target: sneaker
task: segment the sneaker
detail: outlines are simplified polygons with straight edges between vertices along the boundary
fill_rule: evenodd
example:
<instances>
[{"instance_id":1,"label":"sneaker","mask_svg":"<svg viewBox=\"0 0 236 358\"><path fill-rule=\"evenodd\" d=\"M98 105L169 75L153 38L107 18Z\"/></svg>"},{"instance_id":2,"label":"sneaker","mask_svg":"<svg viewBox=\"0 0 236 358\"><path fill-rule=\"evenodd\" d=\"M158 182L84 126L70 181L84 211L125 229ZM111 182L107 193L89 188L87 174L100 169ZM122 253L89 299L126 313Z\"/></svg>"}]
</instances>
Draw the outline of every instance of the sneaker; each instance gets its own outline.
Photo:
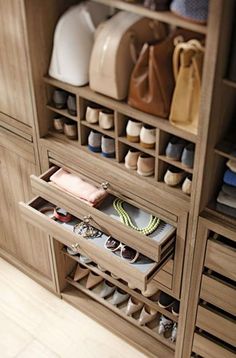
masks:
<instances>
[{"instance_id":1,"label":"sneaker","mask_svg":"<svg viewBox=\"0 0 236 358\"><path fill-rule=\"evenodd\" d=\"M158 333L161 335L168 331L172 329L173 325L173 321L167 318L163 315L161 315L159 324L159 328Z\"/></svg>"},{"instance_id":2,"label":"sneaker","mask_svg":"<svg viewBox=\"0 0 236 358\"><path fill-rule=\"evenodd\" d=\"M87 106L86 111L85 118L88 123L94 124L98 123L99 119L99 115L101 108L99 105L91 104Z\"/></svg>"},{"instance_id":3,"label":"sneaker","mask_svg":"<svg viewBox=\"0 0 236 358\"><path fill-rule=\"evenodd\" d=\"M127 138L130 142L132 142L136 143L140 141L140 134L142 126L142 123L132 119L130 119L127 124L126 128L126 132Z\"/></svg>"},{"instance_id":4,"label":"sneaker","mask_svg":"<svg viewBox=\"0 0 236 358\"><path fill-rule=\"evenodd\" d=\"M184 149L181 157L181 161L183 165L189 168L193 168L194 160L195 149L195 145L193 143L189 143Z\"/></svg>"},{"instance_id":5,"label":"sneaker","mask_svg":"<svg viewBox=\"0 0 236 358\"><path fill-rule=\"evenodd\" d=\"M96 152L101 152L101 144L102 134L93 130L91 130L88 137L88 147L91 151Z\"/></svg>"},{"instance_id":6,"label":"sneaker","mask_svg":"<svg viewBox=\"0 0 236 358\"><path fill-rule=\"evenodd\" d=\"M182 170L176 167L170 166L172 167L169 167L165 174L164 179L164 181L167 185L172 186L176 186L181 183L186 175L186 173Z\"/></svg>"},{"instance_id":7,"label":"sneaker","mask_svg":"<svg viewBox=\"0 0 236 358\"><path fill-rule=\"evenodd\" d=\"M142 126L140 133L140 143L144 148L151 149L155 148L156 138L156 129L146 124Z\"/></svg>"},{"instance_id":8,"label":"sneaker","mask_svg":"<svg viewBox=\"0 0 236 358\"><path fill-rule=\"evenodd\" d=\"M184 147L186 143L183 139L173 136L168 143L165 150L165 155L170 159L177 161L179 161L181 157Z\"/></svg>"},{"instance_id":9,"label":"sneaker","mask_svg":"<svg viewBox=\"0 0 236 358\"><path fill-rule=\"evenodd\" d=\"M99 126L104 129L108 130L113 128L114 126L114 112L112 110L106 109L102 109L99 113Z\"/></svg>"},{"instance_id":10,"label":"sneaker","mask_svg":"<svg viewBox=\"0 0 236 358\"><path fill-rule=\"evenodd\" d=\"M137 165L137 172L139 175L147 177L148 176L152 176L154 173L155 162L155 158L146 154L143 153L142 152L138 158Z\"/></svg>"},{"instance_id":11,"label":"sneaker","mask_svg":"<svg viewBox=\"0 0 236 358\"><path fill-rule=\"evenodd\" d=\"M67 109L69 114L73 116L77 116L77 111L76 100L76 96L71 94L70 94L67 99Z\"/></svg>"},{"instance_id":12,"label":"sneaker","mask_svg":"<svg viewBox=\"0 0 236 358\"><path fill-rule=\"evenodd\" d=\"M115 141L114 139L107 136L108 135L103 135L101 139L101 145L102 155L105 157L110 158L114 158L115 156Z\"/></svg>"},{"instance_id":13,"label":"sneaker","mask_svg":"<svg viewBox=\"0 0 236 358\"><path fill-rule=\"evenodd\" d=\"M131 148L128 152L125 157L125 167L128 169L132 170L136 170L137 168L137 163L140 153L141 152L136 149Z\"/></svg>"},{"instance_id":14,"label":"sneaker","mask_svg":"<svg viewBox=\"0 0 236 358\"><path fill-rule=\"evenodd\" d=\"M158 305L163 308L167 308L171 306L175 301L175 299L169 295L164 292L161 292L160 295L158 302Z\"/></svg>"},{"instance_id":15,"label":"sneaker","mask_svg":"<svg viewBox=\"0 0 236 358\"><path fill-rule=\"evenodd\" d=\"M171 337L170 338L171 342L175 343L176 342L177 334L177 323L174 323L172 330Z\"/></svg>"}]
</instances>

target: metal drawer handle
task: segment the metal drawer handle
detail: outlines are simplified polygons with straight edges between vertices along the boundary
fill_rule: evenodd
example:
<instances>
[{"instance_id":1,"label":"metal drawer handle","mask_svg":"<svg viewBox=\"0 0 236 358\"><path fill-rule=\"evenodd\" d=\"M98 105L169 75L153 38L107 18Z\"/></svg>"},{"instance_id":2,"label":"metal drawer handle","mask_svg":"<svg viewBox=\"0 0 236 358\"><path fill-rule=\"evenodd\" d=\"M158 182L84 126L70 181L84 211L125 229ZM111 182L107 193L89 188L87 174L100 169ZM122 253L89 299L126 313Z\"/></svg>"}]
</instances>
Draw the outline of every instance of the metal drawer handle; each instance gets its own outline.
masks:
<instances>
[{"instance_id":1,"label":"metal drawer handle","mask_svg":"<svg viewBox=\"0 0 236 358\"><path fill-rule=\"evenodd\" d=\"M103 182L102 181L101 186L104 190L107 190L110 185L109 182L105 181L107 182Z\"/></svg>"}]
</instances>

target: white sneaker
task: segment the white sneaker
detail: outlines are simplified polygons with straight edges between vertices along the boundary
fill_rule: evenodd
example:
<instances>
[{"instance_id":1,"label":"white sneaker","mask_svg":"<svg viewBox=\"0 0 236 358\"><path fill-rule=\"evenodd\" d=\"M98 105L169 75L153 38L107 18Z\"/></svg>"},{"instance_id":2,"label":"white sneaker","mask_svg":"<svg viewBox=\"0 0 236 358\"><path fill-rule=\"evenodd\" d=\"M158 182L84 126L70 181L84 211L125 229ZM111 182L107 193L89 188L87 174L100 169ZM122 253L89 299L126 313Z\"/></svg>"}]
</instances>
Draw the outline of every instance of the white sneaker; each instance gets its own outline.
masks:
<instances>
[{"instance_id":1,"label":"white sneaker","mask_svg":"<svg viewBox=\"0 0 236 358\"><path fill-rule=\"evenodd\" d=\"M160 319L159 328L158 332L160 335L163 334L169 330L172 329L173 325L173 321L167 318L163 315L162 315Z\"/></svg>"},{"instance_id":2,"label":"white sneaker","mask_svg":"<svg viewBox=\"0 0 236 358\"><path fill-rule=\"evenodd\" d=\"M137 121L133 120L130 119L127 124L126 128L126 132L127 138L130 142L132 142L136 143L140 141L140 133L142 125L142 123Z\"/></svg>"},{"instance_id":3,"label":"white sneaker","mask_svg":"<svg viewBox=\"0 0 236 358\"><path fill-rule=\"evenodd\" d=\"M141 129L140 134L140 143L144 148L151 149L155 147L156 139L156 129L148 125L144 124Z\"/></svg>"},{"instance_id":4,"label":"white sneaker","mask_svg":"<svg viewBox=\"0 0 236 358\"><path fill-rule=\"evenodd\" d=\"M177 332L177 323L174 323L170 339L173 343L176 342Z\"/></svg>"}]
</instances>

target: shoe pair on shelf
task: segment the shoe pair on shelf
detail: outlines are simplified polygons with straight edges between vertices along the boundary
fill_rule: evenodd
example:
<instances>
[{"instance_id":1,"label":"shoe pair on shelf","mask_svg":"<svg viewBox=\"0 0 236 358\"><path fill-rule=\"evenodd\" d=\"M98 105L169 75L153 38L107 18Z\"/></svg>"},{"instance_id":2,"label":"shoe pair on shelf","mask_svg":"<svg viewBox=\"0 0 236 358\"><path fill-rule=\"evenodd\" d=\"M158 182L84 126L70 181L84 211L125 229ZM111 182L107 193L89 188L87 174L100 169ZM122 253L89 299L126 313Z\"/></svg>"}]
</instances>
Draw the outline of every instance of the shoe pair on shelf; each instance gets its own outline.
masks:
<instances>
[{"instance_id":1,"label":"shoe pair on shelf","mask_svg":"<svg viewBox=\"0 0 236 358\"><path fill-rule=\"evenodd\" d=\"M141 311L138 319L138 323L141 325L144 325L154 320L157 316L157 311L146 305L144 305L144 303L139 301L134 297L130 296L126 309L126 314L127 316L131 316L136 313L140 311Z\"/></svg>"},{"instance_id":2,"label":"shoe pair on shelf","mask_svg":"<svg viewBox=\"0 0 236 358\"><path fill-rule=\"evenodd\" d=\"M144 148L151 149L155 148L156 138L156 132L155 128L132 119L130 119L127 124L126 128L126 132L127 138L130 142L137 143L141 142L140 143L140 145L144 147Z\"/></svg>"},{"instance_id":3,"label":"shoe pair on shelf","mask_svg":"<svg viewBox=\"0 0 236 358\"><path fill-rule=\"evenodd\" d=\"M88 138L88 147L91 151L96 152L101 152L104 157L110 158L114 158L115 156L115 140L106 135L103 135L97 131L91 130L89 135Z\"/></svg>"},{"instance_id":4,"label":"shoe pair on shelf","mask_svg":"<svg viewBox=\"0 0 236 358\"><path fill-rule=\"evenodd\" d=\"M173 315L178 316L179 316L179 308L180 304L179 301L169 295L164 292L161 292L160 295L158 302L158 305L163 308L171 308L172 312Z\"/></svg>"},{"instance_id":5,"label":"shoe pair on shelf","mask_svg":"<svg viewBox=\"0 0 236 358\"><path fill-rule=\"evenodd\" d=\"M159 334L164 336L164 338L167 334L168 336L173 343L176 341L177 333L177 325L176 321L175 323L170 319L166 317L163 315L161 315L160 319L158 332Z\"/></svg>"},{"instance_id":6,"label":"shoe pair on shelf","mask_svg":"<svg viewBox=\"0 0 236 358\"><path fill-rule=\"evenodd\" d=\"M182 183L182 190L185 194L190 195L191 193L192 179L192 175L190 174L188 174L184 171L176 167L172 166L170 166L167 170L164 177L164 182L169 186L177 186Z\"/></svg>"},{"instance_id":7,"label":"shoe pair on shelf","mask_svg":"<svg viewBox=\"0 0 236 358\"><path fill-rule=\"evenodd\" d=\"M88 268L83 266L79 263L78 263L73 279L73 280L77 282L82 280L83 278L87 277L86 286L85 284L86 289L92 289L104 280L102 276L99 275L94 272L89 270Z\"/></svg>"},{"instance_id":8,"label":"shoe pair on shelf","mask_svg":"<svg viewBox=\"0 0 236 358\"><path fill-rule=\"evenodd\" d=\"M73 116L77 116L76 96L65 91L60 89L55 89L57 90L54 90L52 98L53 104L57 109L65 109L67 108L68 113Z\"/></svg>"},{"instance_id":9,"label":"shoe pair on shelf","mask_svg":"<svg viewBox=\"0 0 236 358\"><path fill-rule=\"evenodd\" d=\"M99 294L100 297L105 299L106 298L110 297L112 294L111 300L109 301L111 304L116 306L121 304L128 300L128 299L130 296L130 295L121 289L117 287L108 281L106 280L105 279L102 285L101 290Z\"/></svg>"},{"instance_id":10,"label":"shoe pair on shelf","mask_svg":"<svg viewBox=\"0 0 236 358\"><path fill-rule=\"evenodd\" d=\"M56 131L60 133L64 133L69 139L76 139L78 138L77 123L74 121L65 117L61 116L57 116L53 118L53 126Z\"/></svg>"},{"instance_id":11,"label":"shoe pair on shelf","mask_svg":"<svg viewBox=\"0 0 236 358\"><path fill-rule=\"evenodd\" d=\"M92 104L87 106L86 111L86 121L91 124L95 124L99 123L99 126L103 129L104 129L108 130L113 128L114 126L114 111L111 110L106 108L101 107L97 105L92 105Z\"/></svg>"},{"instance_id":12,"label":"shoe pair on shelf","mask_svg":"<svg viewBox=\"0 0 236 358\"><path fill-rule=\"evenodd\" d=\"M125 164L126 168L132 170L136 170L139 175L147 177L148 176L152 176L154 173L155 162L155 158L146 154L142 153L136 149L130 148L125 158Z\"/></svg>"},{"instance_id":13,"label":"shoe pair on shelf","mask_svg":"<svg viewBox=\"0 0 236 358\"><path fill-rule=\"evenodd\" d=\"M189 168L193 168L194 160L195 147L194 143L188 143L184 140L180 138L173 136L170 140L167 145L165 152L166 156L170 159L181 162L183 166L185 166Z\"/></svg>"}]
</instances>

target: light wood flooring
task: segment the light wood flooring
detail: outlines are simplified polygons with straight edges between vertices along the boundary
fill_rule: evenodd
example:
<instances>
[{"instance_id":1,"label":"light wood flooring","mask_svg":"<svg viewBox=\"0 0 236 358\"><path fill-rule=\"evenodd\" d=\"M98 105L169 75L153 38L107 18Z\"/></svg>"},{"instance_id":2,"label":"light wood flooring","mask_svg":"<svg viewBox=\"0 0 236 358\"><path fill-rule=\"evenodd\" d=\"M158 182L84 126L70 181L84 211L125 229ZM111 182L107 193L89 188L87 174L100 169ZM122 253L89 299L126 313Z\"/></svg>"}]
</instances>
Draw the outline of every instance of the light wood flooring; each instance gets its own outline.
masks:
<instances>
[{"instance_id":1,"label":"light wood flooring","mask_svg":"<svg viewBox=\"0 0 236 358\"><path fill-rule=\"evenodd\" d=\"M131 346L85 315L43 288L18 270L0 258L0 358L54 358L58 357L67 358L95 358L99 357L108 358L144 358L145 356Z\"/></svg>"}]
</instances>

